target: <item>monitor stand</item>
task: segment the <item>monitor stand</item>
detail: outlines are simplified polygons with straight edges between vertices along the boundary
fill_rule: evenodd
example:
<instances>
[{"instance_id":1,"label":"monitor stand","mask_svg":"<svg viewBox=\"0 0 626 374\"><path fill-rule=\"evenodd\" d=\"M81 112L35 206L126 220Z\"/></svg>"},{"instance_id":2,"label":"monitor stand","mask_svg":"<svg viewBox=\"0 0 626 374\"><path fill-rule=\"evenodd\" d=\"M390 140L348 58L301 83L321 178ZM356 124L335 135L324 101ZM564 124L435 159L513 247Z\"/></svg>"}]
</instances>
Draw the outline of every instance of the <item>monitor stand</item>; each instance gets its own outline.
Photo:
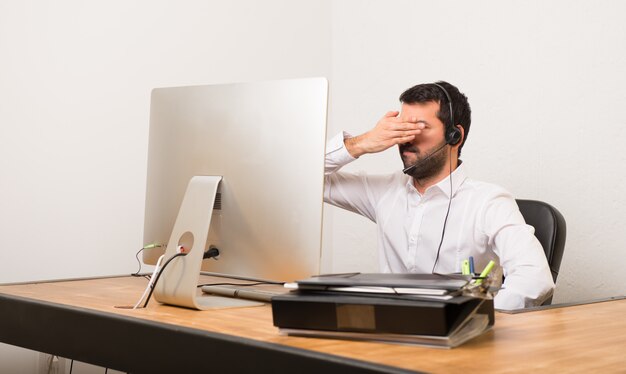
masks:
<instances>
[{"instance_id":1,"label":"monitor stand","mask_svg":"<svg viewBox=\"0 0 626 374\"><path fill-rule=\"evenodd\" d=\"M221 176L194 176L189 183L174 226L165 254L164 263L177 253L179 246L184 247L187 255L178 257L172 260L167 267L163 269L154 291L155 298L158 302L178 306L201 310L236 307L264 305L262 303L239 299L216 296L199 296L198 285L200 272L217 190L222 178Z\"/></svg>"}]
</instances>

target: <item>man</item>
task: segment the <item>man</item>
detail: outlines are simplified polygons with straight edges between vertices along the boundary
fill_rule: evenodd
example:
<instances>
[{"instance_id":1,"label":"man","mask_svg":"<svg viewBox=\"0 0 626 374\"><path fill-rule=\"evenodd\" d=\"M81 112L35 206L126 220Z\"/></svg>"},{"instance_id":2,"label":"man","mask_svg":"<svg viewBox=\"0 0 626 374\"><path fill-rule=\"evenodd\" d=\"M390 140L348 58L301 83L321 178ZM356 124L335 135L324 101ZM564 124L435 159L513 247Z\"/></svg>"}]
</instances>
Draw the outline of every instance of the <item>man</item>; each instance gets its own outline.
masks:
<instances>
[{"instance_id":1,"label":"man","mask_svg":"<svg viewBox=\"0 0 626 374\"><path fill-rule=\"evenodd\" d=\"M494 302L497 309L513 309L538 305L553 294L554 285L544 252L531 226L526 225L512 195L499 186L467 178L465 166L459 158L470 128L471 112L466 96L450 83L438 82L433 84L421 84L408 89L400 96L401 112L393 111L387 113L373 129L361 135L353 137L346 133L337 135L327 146L326 165L325 201L329 203L365 216L377 224L379 263L382 272L460 273L462 261L473 255L478 273L492 259L503 269L505 281ZM405 174L401 171L388 175L360 175L338 172L341 167L363 155L384 151L397 145L405 168Z\"/></svg>"}]
</instances>

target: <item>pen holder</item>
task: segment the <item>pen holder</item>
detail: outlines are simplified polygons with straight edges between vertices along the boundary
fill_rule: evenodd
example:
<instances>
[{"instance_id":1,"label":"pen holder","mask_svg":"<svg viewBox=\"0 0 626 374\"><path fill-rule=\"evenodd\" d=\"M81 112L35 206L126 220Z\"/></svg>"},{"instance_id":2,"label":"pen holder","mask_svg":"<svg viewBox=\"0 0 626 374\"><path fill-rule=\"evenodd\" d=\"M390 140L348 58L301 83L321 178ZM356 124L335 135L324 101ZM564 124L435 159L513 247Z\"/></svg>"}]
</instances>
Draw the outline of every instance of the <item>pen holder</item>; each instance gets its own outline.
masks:
<instances>
[{"instance_id":1,"label":"pen holder","mask_svg":"<svg viewBox=\"0 0 626 374\"><path fill-rule=\"evenodd\" d=\"M492 299L497 293L502 283L502 268L499 266L493 268L491 272L483 279L476 279L477 275L464 289L462 294L465 296L477 297L487 299Z\"/></svg>"}]
</instances>

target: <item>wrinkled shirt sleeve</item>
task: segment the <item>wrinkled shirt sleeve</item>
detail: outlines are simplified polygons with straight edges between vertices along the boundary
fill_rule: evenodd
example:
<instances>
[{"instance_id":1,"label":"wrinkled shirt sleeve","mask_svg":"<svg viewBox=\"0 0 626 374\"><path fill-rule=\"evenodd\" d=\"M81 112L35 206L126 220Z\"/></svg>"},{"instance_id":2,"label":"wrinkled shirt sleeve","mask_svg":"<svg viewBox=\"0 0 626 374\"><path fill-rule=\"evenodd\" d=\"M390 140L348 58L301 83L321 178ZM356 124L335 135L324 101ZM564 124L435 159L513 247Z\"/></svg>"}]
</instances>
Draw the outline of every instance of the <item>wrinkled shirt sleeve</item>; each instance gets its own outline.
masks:
<instances>
[{"instance_id":1,"label":"wrinkled shirt sleeve","mask_svg":"<svg viewBox=\"0 0 626 374\"><path fill-rule=\"evenodd\" d=\"M345 146L344 139L350 137L350 134L344 132L338 134L330 140L327 144L325 160L325 174L324 201L328 203L364 216L375 222L375 199L372 193L367 176L358 174L338 172L340 168L356 159L350 155Z\"/></svg>"},{"instance_id":2,"label":"wrinkled shirt sleeve","mask_svg":"<svg viewBox=\"0 0 626 374\"><path fill-rule=\"evenodd\" d=\"M504 272L505 280L494 301L495 307L499 309L514 309L530 307L539 305L552 295L555 286L552 277L543 248L538 240L534 235L534 228L526 224L513 197L506 192L502 191L487 202L482 217L482 229L488 240L488 244L498 257Z\"/></svg>"}]
</instances>

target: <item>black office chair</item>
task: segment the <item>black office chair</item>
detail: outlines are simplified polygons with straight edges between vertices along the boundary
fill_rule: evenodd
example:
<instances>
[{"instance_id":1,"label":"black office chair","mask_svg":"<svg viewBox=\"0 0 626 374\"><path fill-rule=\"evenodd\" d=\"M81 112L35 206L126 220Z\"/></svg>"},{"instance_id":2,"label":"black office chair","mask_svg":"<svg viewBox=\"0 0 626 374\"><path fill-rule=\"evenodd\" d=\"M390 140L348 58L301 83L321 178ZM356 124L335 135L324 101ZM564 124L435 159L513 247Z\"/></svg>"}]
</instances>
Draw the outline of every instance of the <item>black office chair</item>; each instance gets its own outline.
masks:
<instances>
[{"instance_id":1,"label":"black office chair","mask_svg":"<svg viewBox=\"0 0 626 374\"><path fill-rule=\"evenodd\" d=\"M535 228L535 235L544 249L554 282L556 282L558 275L564 250L566 238L566 223L564 218L560 212L554 207L544 202L533 200L526 200L518 199L516 201L522 215L527 223ZM544 305L550 305L552 297L542 304Z\"/></svg>"}]
</instances>

